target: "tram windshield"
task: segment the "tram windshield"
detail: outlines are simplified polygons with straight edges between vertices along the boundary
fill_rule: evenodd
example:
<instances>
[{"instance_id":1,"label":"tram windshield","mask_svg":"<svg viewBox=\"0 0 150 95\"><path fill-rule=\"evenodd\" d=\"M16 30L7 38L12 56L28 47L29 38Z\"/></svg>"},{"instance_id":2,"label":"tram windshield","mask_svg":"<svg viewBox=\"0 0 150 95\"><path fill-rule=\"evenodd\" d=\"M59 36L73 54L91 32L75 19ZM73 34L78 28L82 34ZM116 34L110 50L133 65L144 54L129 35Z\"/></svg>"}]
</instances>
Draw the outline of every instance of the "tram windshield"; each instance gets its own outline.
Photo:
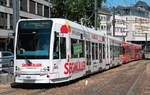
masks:
<instances>
[{"instance_id":1,"label":"tram windshield","mask_svg":"<svg viewBox=\"0 0 150 95\"><path fill-rule=\"evenodd\" d=\"M28 20L26 21L21 21L18 26L17 44L16 49L16 54L17 52L16 57L18 59L47 59L49 58L50 42L51 35L52 21L48 20Z\"/></svg>"}]
</instances>

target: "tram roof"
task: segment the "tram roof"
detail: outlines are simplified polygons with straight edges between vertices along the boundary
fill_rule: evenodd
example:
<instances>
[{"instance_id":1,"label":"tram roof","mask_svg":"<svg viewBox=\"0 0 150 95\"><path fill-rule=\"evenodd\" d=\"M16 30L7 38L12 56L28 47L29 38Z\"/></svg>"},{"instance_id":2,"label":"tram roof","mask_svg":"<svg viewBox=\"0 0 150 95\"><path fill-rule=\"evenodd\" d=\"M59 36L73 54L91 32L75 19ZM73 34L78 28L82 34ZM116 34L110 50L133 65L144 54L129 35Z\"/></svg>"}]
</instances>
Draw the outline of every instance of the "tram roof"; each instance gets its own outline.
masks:
<instances>
[{"instance_id":1,"label":"tram roof","mask_svg":"<svg viewBox=\"0 0 150 95\"><path fill-rule=\"evenodd\" d=\"M90 28L83 25L81 25L77 23L66 19L60 18L44 18L40 19L21 19L18 21L22 21L35 20L51 20L55 23L61 24L64 25L67 21L71 27L81 30L90 32L91 33L99 35L103 35L101 36L106 35L104 33L96 31L95 29Z\"/></svg>"},{"instance_id":2,"label":"tram roof","mask_svg":"<svg viewBox=\"0 0 150 95\"><path fill-rule=\"evenodd\" d=\"M66 20L68 22L71 27L81 30L91 32L89 33L93 33L99 35L104 35L104 33L96 31L95 29L90 28L83 25L81 25L75 22L70 21L70 20L58 18L52 18L51 20L55 21L54 22L54 23L58 23L63 25L64 23L65 25Z\"/></svg>"}]
</instances>

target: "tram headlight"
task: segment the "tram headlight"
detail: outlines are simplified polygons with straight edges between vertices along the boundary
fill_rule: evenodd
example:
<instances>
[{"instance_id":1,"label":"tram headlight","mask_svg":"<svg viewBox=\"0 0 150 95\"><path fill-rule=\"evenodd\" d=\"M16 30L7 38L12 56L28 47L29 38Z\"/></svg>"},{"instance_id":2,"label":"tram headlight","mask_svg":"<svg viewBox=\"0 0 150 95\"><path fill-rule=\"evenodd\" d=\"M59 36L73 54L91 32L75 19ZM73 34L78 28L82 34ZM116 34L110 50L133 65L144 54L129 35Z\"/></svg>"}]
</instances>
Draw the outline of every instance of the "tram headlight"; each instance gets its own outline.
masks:
<instances>
[{"instance_id":1,"label":"tram headlight","mask_svg":"<svg viewBox=\"0 0 150 95\"><path fill-rule=\"evenodd\" d=\"M44 66L43 71L46 71L48 69L45 67Z\"/></svg>"},{"instance_id":2,"label":"tram headlight","mask_svg":"<svg viewBox=\"0 0 150 95\"><path fill-rule=\"evenodd\" d=\"M50 71L50 67L48 65L47 67L47 71Z\"/></svg>"},{"instance_id":3,"label":"tram headlight","mask_svg":"<svg viewBox=\"0 0 150 95\"><path fill-rule=\"evenodd\" d=\"M48 66L46 67L44 67L42 71L50 71L50 67Z\"/></svg>"}]
</instances>

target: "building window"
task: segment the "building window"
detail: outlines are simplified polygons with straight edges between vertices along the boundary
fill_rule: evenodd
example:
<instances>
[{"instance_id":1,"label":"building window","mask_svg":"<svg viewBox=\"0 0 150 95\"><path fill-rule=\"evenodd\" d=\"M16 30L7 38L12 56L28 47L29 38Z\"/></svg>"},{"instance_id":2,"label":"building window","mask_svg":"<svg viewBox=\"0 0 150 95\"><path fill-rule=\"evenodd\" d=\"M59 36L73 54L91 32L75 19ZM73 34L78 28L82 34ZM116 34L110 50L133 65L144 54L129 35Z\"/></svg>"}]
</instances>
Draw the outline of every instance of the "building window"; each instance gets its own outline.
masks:
<instances>
[{"instance_id":1,"label":"building window","mask_svg":"<svg viewBox=\"0 0 150 95\"><path fill-rule=\"evenodd\" d=\"M35 14L35 2L31 0L30 1L30 13Z\"/></svg>"},{"instance_id":2,"label":"building window","mask_svg":"<svg viewBox=\"0 0 150 95\"><path fill-rule=\"evenodd\" d=\"M0 5L6 6L7 5L7 1L5 0L0 0Z\"/></svg>"},{"instance_id":3,"label":"building window","mask_svg":"<svg viewBox=\"0 0 150 95\"><path fill-rule=\"evenodd\" d=\"M20 10L25 11L27 11L27 0L20 0Z\"/></svg>"},{"instance_id":4,"label":"building window","mask_svg":"<svg viewBox=\"0 0 150 95\"><path fill-rule=\"evenodd\" d=\"M12 8L13 6L13 0L10 0L9 3L9 7Z\"/></svg>"},{"instance_id":5,"label":"building window","mask_svg":"<svg viewBox=\"0 0 150 95\"><path fill-rule=\"evenodd\" d=\"M103 26L101 26L101 30L105 29L103 27Z\"/></svg>"},{"instance_id":6,"label":"building window","mask_svg":"<svg viewBox=\"0 0 150 95\"><path fill-rule=\"evenodd\" d=\"M42 4L38 3L37 4L37 14L41 16L42 16Z\"/></svg>"},{"instance_id":7,"label":"building window","mask_svg":"<svg viewBox=\"0 0 150 95\"><path fill-rule=\"evenodd\" d=\"M49 7L45 6L44 7L44 15L45 17L49 17Z\"/></svg>"},{"instance_id":8,"label":"building window","mask_svg":"<svg viewBox=\"0 0 150 95\"><path fill-rule=\"evenodd\" d=\"M0 28L5 29L7 29L7 14L5 13L0 12Z\"/></svg>"},{"instance_id":9,"label":"building window","mask_svg":"<svg viewBox=\"0 0 150 95\"><path fill-rule=\"evenodd\" d=\"M13 15L11 13L10 18L10 29L13 29Z\"/></svg>"}]
</instances>

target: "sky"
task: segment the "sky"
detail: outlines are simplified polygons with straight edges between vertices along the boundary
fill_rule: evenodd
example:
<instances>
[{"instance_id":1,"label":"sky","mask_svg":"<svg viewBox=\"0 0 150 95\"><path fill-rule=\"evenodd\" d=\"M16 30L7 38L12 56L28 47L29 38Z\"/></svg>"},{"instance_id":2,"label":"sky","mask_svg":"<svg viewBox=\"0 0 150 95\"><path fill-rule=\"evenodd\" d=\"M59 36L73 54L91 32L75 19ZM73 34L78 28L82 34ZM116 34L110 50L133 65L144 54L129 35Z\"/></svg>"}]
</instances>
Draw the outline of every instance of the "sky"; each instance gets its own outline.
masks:
<instances>
[{"instance_id":1,"label":"sky","mask_svg":"<svg viewBox=\"0 0 150 95\"><path fill-rule=\"evenodd\" d=\"M109 8L113 7L111 6L115 6L115 7L120 5L121 6L131 6L137 4L135 3L139 1L143 1L146 2L150 7L150 0L107 0L105 4L104 2L103 5L108 7Z\"/></svg>"}]
</instances>

